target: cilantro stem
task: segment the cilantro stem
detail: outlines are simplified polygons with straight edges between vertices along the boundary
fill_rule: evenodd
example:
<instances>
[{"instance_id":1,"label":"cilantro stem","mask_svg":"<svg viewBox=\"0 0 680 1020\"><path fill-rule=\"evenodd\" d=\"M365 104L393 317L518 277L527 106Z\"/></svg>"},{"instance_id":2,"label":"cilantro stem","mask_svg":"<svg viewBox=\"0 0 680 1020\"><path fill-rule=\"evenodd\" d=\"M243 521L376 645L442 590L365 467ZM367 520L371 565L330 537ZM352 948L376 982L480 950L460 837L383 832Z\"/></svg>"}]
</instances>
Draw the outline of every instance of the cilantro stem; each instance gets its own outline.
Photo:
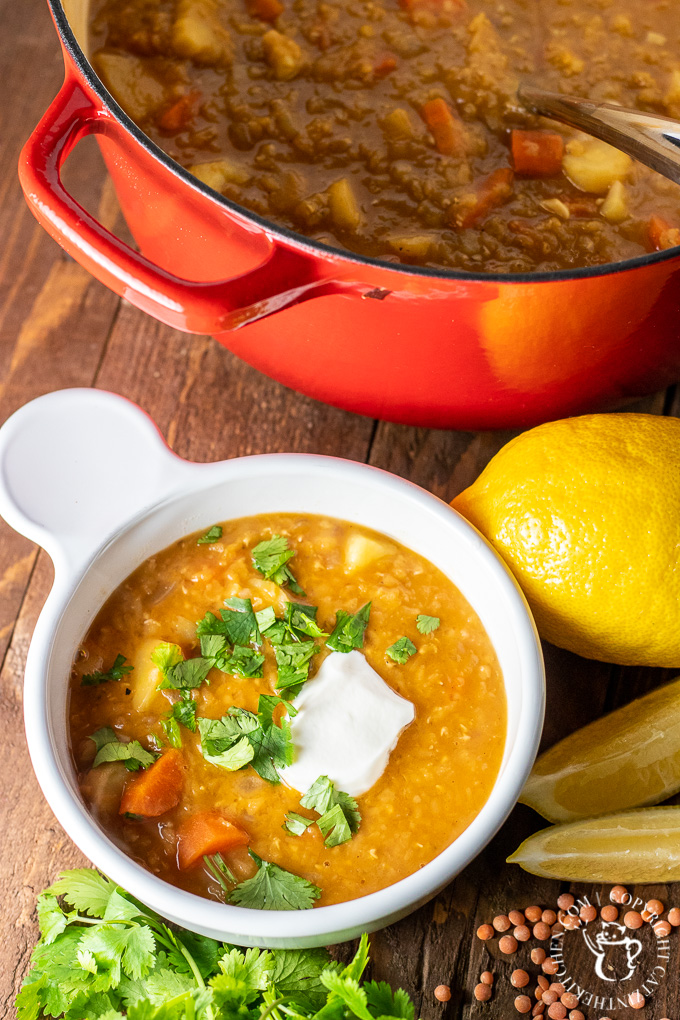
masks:
<instances>
[{"instance_id":1,"label":"cilantro stem","mask_svg":"<svg viewBox=\"0 0 680 1020\"><path fill-rule=\"evenodd\" d=\"M258 1020L263 1020L271 1014L272 1014L274 1010L285 1002L285 996L280 996L271 1003L263 1010L260 1013Z\"/></svg>"}]
</instances>

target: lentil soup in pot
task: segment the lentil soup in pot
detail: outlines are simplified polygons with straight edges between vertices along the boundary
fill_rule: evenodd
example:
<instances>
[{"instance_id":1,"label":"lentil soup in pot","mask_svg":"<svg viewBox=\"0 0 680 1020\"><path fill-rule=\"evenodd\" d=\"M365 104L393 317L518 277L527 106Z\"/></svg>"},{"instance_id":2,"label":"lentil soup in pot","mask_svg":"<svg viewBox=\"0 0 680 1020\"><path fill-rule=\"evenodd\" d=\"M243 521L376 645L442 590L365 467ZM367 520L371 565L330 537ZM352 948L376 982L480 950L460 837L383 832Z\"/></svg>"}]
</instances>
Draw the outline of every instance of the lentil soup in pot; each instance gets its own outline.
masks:
<instances>
[{"instance_id":1,"label":"lentil soup in pot","mask_svg":"<svg viewBox=\"0 0 680 1020\"><path fill-rule=\"evenodd\" d=\"M172 884L210 898L263 909L302 909L349 900L388 886L421 868L451 844L478 814L493 789L503 757L507 721L505 687L496 654L478 616L452 582L429 561L382 534L336 519L300 514L274 514L229 521L183 539L146 561L112 594L95 619L73 663L69 705L71 749L81 793L92 814L114 842L139 863Z\"/></svg>"},{"instance_id":2,"label":"lentil soup in pot","mask_svg":"<svg viewBox=\"0 0 680 1020\"><path fill-rule=\"evenodd\" d=\"M551 271L616 262L680 244L680 189L606 144L527 113L516 100L517 82L530 77L552 90L680 117L680 8L674 0L258 0L92 0L90 46L94 68L122 107L163 150L215 190L267 219L335 247L392 262L479 272Z\"/></svg>"}]
</instances>

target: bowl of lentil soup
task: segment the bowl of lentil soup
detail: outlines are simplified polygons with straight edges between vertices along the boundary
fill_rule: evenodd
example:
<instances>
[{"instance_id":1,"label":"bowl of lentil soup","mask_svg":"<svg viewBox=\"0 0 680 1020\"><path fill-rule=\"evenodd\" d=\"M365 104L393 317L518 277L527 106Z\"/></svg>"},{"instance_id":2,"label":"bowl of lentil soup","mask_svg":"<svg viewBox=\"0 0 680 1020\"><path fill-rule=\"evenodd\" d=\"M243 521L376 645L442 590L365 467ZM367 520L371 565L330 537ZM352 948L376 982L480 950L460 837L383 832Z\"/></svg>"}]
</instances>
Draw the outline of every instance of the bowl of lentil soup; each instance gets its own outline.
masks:
<instances>
[{"instance_id":1,"label":"bowl of lentil soup","mask_svg":"<svg viewBox=\"0 0 680 1020\"><path fill-rule=\"evenodd\" d=\"M544 683L540 645L523 595L500 559L475 530L438 498L388 473L334 458L290 455L257 456L204 465L189 464L171 454L148 419L135 406L111 394L79 390L54 393L25 406L0 429L0 512L11 525L45 547L55 564L55 583L35 630L26 668L25 720L32 761L46 797L65 830L94 863L141 900L182 925L244 945L308 946L339 941L392 922L432 896L478 853L512 810L535 756L543 719ZM127 478L114 505L107 494L111 471Z\"/></svg>"},{"instance_id":2,"label":"bowl of lentil soup","mask_svg":"<svg viewBox=\"0 0 680 1020\"><path fill-rule=\"evenodd\" d=\"M108 0L50 0L68 70L64 88L24 151L19 172L32 209L55 237L105 283L160 319L189 332L210 333L245 360L293 388L355 411L419 425L468 428L517 426L619 404L680 376L680 357L675 339L679 229L677 187L598 142L532 116L516 100L517 82L528 73L553 89L678 115L678 18L665 0L604 6L597 0L492 6L483 0L331 0L321 9L311 0L185 0L181 3ZM95 132L141 254L122 244L75 203L59 182L59 165L82 134Z\"/></svg>"}]
</instances>

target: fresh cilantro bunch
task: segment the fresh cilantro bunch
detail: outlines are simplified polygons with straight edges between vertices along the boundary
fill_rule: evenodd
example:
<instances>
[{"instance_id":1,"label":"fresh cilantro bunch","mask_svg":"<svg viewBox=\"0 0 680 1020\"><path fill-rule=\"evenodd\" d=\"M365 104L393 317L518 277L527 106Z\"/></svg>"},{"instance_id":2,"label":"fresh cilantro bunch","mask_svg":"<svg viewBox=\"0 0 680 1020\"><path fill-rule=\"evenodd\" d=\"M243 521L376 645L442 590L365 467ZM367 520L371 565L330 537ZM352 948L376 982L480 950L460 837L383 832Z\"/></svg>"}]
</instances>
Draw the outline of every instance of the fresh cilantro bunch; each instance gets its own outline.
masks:
<instances>
[{"instance_id":1,"label":"fresh cilantro bunch","mask_svg":"<svg viewBox=\"0 0 680 1020\"><path fill-rule=\"evenodd\" d=\"M276 695L259 695L257 714L235 706L230 707L226 715L219 719L199 718L197 722L201 738L201 751L206 761L231 771L235 771L250 765L267 781L277 784L281 781L277 769L292 764L294 751L289 722L284 717L277 725L272 717L278 705L283 705L290 716L297 714L293 706Z\"/></svg>"},{"instance_id":2,"label":"fresh cilantro bunch","mask_svg":"<svg viewBox=\"0 0 680 1020\"><path fill-rule=\"evenodd\" d=\"M355 1017L359 1020L414 1020L414 1006L403 990L392 991L385 982L360 982L368 960L368 939L363 935L355 958L346 968L331 960L326 950L241 950L169 925L108 879L91 869L79 869L66 872L37 899L41 937L31 957L31 967L16 1001L18 1020L38 1020L42 1017L83 1020L249 1020L348 1020Z\"/></svg>"}]
</instances>

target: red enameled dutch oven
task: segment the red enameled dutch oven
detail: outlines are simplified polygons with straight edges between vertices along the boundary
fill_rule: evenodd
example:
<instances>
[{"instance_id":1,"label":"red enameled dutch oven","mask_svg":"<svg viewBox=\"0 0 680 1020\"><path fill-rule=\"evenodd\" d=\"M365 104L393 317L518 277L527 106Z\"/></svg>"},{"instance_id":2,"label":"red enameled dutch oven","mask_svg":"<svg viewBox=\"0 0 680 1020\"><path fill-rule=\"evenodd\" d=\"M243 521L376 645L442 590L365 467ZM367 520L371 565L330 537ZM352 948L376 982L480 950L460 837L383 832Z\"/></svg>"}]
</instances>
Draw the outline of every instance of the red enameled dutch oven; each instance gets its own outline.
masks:
<instances>
[{"instance_id":1,"label":"red enameled dutch oven","mask_svg":"<svg viewBox=\"0 0 680 1020\"><path fill-rule=\"evenodd\" d=\"M619 405L680 378L680 256L677 249L594 269L531 275L479 275L397 266L335 250L280 228L228 201L192 177L145 136L112 99L86 60L87 0L48 0L63 48L66 72L64 86L24 148L20 163L21 184L33 212L51 235L98 279L138 307L177 329L213 336L247 362L298 391L352 411L409 424L472 429L527 426L551 418ZM126 219L142 254L126 246L81 208L60 183L60 167L79 140L90 132L96 134Z\"/></svg>"}]
</instances>

